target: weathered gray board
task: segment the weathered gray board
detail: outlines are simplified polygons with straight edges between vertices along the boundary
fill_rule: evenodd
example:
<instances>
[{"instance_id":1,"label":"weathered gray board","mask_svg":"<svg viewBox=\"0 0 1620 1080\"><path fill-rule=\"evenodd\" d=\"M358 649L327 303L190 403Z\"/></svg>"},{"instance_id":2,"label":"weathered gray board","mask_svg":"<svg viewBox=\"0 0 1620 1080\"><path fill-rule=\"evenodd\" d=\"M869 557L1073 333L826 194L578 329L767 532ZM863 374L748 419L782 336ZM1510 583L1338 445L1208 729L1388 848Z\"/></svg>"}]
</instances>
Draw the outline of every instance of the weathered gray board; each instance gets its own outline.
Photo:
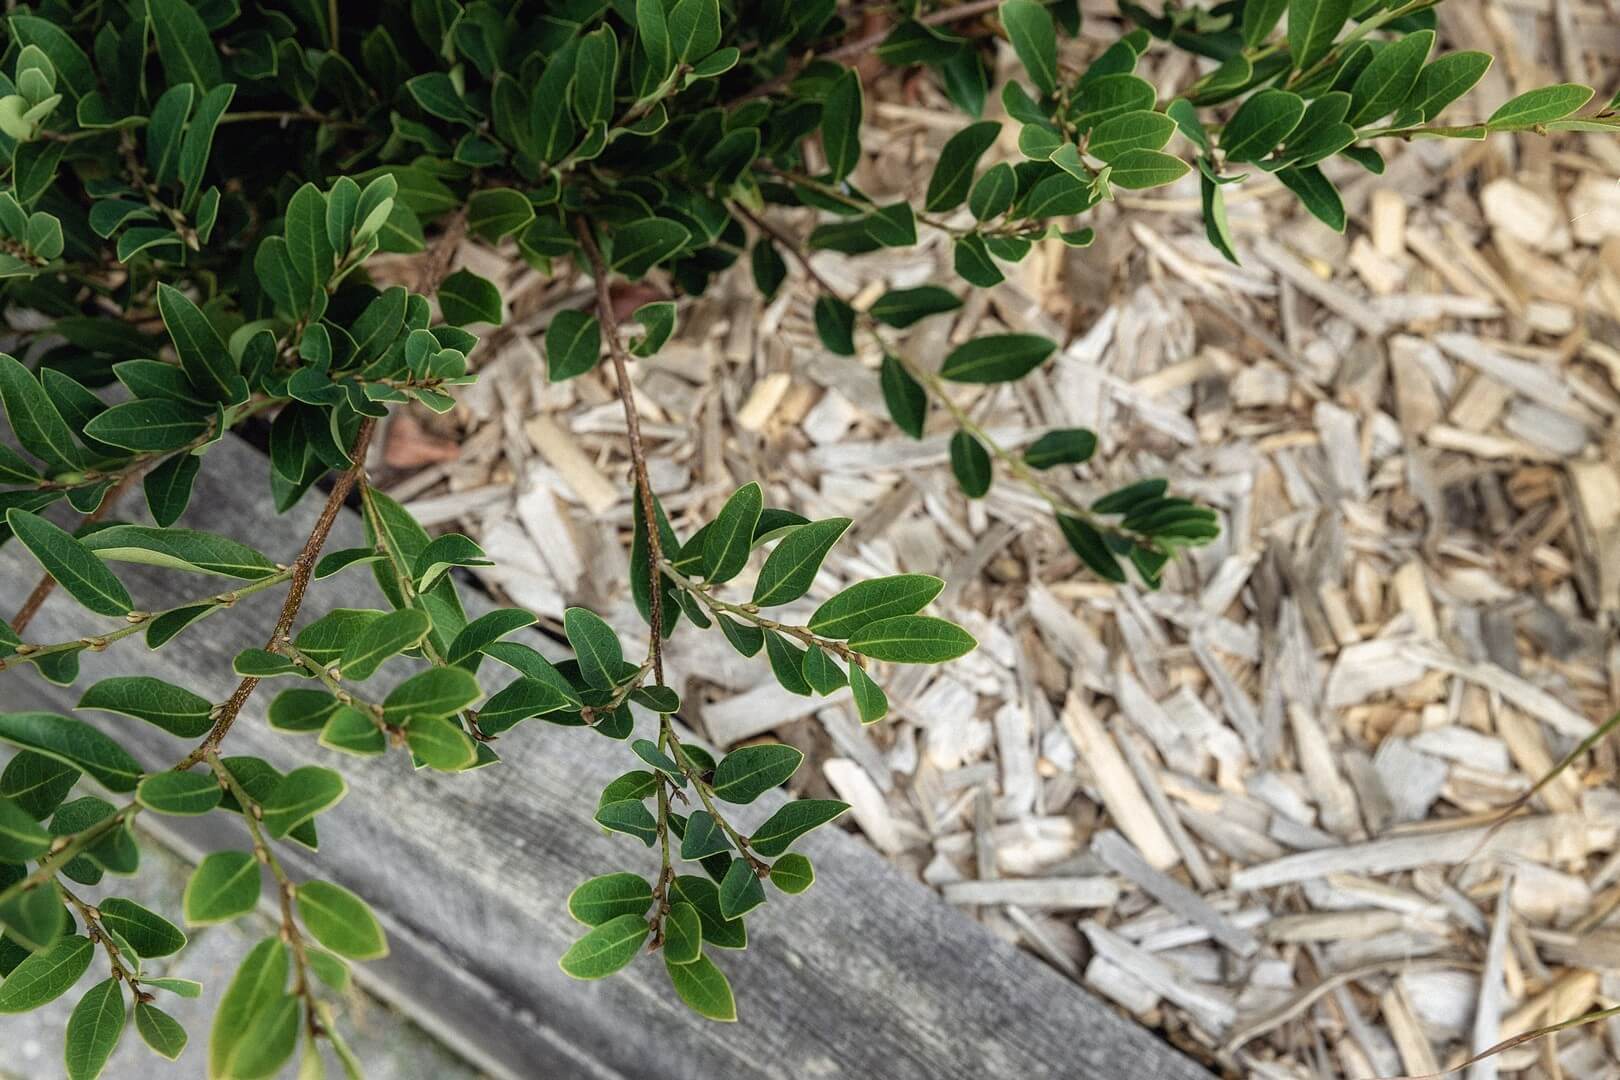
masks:
<instances>
[{"instance_id":1,"label":"weathered gray board","mask_svg":"<svg viewBox=\"0 0 1620 1080\"><path fill-rule=\"evenodd\" d=\"M750 919L751 947L743 954L717 954L737 993L741 1023L725 1025L700 1020L675 1000L657 958L642 959L611 980L578 984L560 973L555 960L581 929L566 915L565 896L579 880L615 869L655 870L655 856L627 837L605 835L589 818L602 784L631 765L629 752L588 732L529 722L498 742L505 764L464 776L411 773L404 756L337 762L351 784L347 801L320 821L321 851L307 858L291 847L292 873L335 879L371 899L388 925L394 955L360 969L367 984L494 1075L514 1077L828 1077L939 1078L1062 1077L1071 1080L1208 1080L1207 1073L1039 962L997 938L894 869L851 835L827 828L801 841L820 878L806 897L774 899ZM274 589L210 619L154 654L133 637L85 660L79 685L57 689L28 671L0 675L0 708L68 710L88 683L106 674L145 671L221 700L231 689L230 658L242 648L260 645L282 596ZM314 518L314 498L283 518L265 515L263 456L234 439L211 449L186 524L240 537L274 558L290 558ZM264 687L227 740L229 753L261 755L283 768L328 757L310 738L275 735L261 719L274 685ZM238 825L217 814L197 820L143 816L185 852L245 845ZM155 608L213 592L223 581L140 570L122 572L139 604ZM313 586L304 621L329 607L378 605L370 577L362 568ZM102 624L57 593L29 630L32 641L67 640ZM153 727L131 721L106 723L127 747L153 766L169 764L187 748ZM0 608L15 609L39 570L13 542L0 548ZM359 542L358 518L346 512L332 535L331 549ZM768 815L776 802L764 799L749 810Z\"/></svg>"}]
</instances>

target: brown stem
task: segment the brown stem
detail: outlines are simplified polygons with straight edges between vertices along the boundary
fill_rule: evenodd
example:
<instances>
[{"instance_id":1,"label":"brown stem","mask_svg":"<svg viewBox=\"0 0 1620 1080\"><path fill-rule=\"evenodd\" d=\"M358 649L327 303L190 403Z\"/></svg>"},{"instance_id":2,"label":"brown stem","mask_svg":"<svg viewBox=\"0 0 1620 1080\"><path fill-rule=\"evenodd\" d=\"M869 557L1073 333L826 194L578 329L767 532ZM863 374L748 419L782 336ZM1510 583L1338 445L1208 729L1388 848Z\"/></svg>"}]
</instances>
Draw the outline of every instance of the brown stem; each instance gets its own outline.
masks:
<instances>
[{"instance_id":1,"label":"brown stem","mask_svg":"<svg viewBox=\"0 0 1620 1080\"><path fill-rule=\"evenodd\" d=\"M425 295L436 293L439 287L448 275L456 253L467 232L467 213L464 205L446 221L444 230L436 240L421 268L417 291Z\"/></svg>"},{"instance_id":2,"label":"brown stem","mask_svg":"<svg viewBox=\"0 0 1620 1080\"><path fill-rule=\"evenodd\" d=\"M20 636L56 586L56 580L47 573L40 580L19 609L11 624L14 631ZM93 524L103 519L115 503L134 481L136 474L133 470L126 474L106 493L97 507L85 517L81 526Z\"/></svg>"},{"instance_id":3,"label":"brown stem","mask_svg":"<svg viewBox=\"0 0 1620 1080\"><path fill-rule=\"evenodd\" d=\"M265 648L272 651L288 635L302 603L317 559L345 501L365 467L365 456L374 428L374 421L368 418L363 420L350 453L353 465L338 477L305 544L293 563L293 573L281 613ZM243 679L221 709L213 727L200 744L175 767L179 772L189 769L218 747L260 681L257 677L249 676Z\"/></svg>"},{"instance_id":4,"label":"brown stem","mask_svg":"<svg viewBox=\"0 0 1620 1080\"><path fill-rule=\"evenodd\" d=\"M862 57L877 48L890 34L892 27L885 27L825 52L811 55L791 65L784 73L749 90L732 101L733 105L755 98L770 95L786 87L811 63L824 60L841 62ZM973 0L921 16L917 21L928 26L942 25L994 11L1000 4L1000 0Z\"/></svg>"},{"instance_id":5,"label":"brown stem","mask_svg":"<svg viewBox=\"0 0 1620 1080\"><path fill-rule=\"evenodd\" d=\"M634 478L639 491L640 507L647 539L649 586L650 648L656 685L664 685L661 651L662 612L660 568L663 560L656 511L649 479L639 423L627 367L628 357L620 339L618 323L614 310L607 269L587 221L580 217L576 222L576 232L589 262L596 287L598 313L614 367L618 392L626 418Z\"/></svg>"}]
</instances>

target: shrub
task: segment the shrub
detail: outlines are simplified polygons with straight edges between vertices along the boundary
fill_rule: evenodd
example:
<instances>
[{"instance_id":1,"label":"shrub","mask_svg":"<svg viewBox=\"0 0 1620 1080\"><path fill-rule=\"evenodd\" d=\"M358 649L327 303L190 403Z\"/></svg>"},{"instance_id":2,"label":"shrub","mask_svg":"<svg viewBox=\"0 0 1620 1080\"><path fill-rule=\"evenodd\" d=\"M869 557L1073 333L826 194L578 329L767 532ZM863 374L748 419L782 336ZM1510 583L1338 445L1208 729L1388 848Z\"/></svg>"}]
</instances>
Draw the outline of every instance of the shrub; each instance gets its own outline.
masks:
<instances>
[{"instance_id":1,"label":"shrub","mask_svg":"<svg viewBox=\"0 0 1620 1080\"><path fill-rule=\"evenodd\" d=\"M253 591L282 590L286 599L263 647L236 656L237 690L222 703L135 672L89 685L78 708L148 722L190 745L167 771L148 771L102 729L65 715L0 713L0 739L18 748L0 779L0 1010L30 1010L68 991L103 953L108 976L81 997L66 1031L69 1074L98 1075L134 1008L136 1031L170 1058L187 1038L160 1003L195 986L142 968L185 943L171 919L121 898L85 901L73 889L137 870L141 814L239 814L250 842L203 859L179 904L188 925L229 921L255 908L264 865L280 900L282 931L251 949L225 995L209 1041L211 1076L265 1076L322 1038L352 1067L331 1006L348 962L385 954L385 937L364 901L333 883L290 879L277 847L316 844L316 818L345 795L339 772L223 755L229 730L262 682L289 684L269 701L270 726L355 756L409 753L414 766L456 772L498 763L496 738L531 717L627 743L629 769L602 793L594 819L656 853L577 887L568 906L587 930L559 962L571 976L597 979L656 949L681 1000L715 1020L736 1016L729 985L708 951L745 945L744 917L774 890L798 894L814 877L793 841L847 809L833 800L790 800L746 836L729 814L792 776L802 756L786 745L747 746L716 759L673 724L682 702L662 677L661 642L687 622L765 660L787 690L823 695L846 686L866 723L888 708L871 663L943 663L974 647L965 630L923 611L944 583L920 574L863 581L829 598L801 625L765 614L802 598L849 520L805 521L748 482L684 539L664 516L649 484L625 369L673 334L677 304L652 301L619 325L610 285L653 275L673 293L694 295L742 258L767 297L799 266L815 290L814 322L829 353L876 358L893 422L913 438L944 415L953 470L968 497L983 496L997 474L1044 499L1080 561L1106 580L1154 585L1174 553L1216 535L1216 515L1146 479L1082 505L1054 480L1091 457L1097 437L1084 429L1043 432L1021 454L996 443L957 402L952 386L1010 382L1049 361L1058 343L1028 333L980 336L930 364L895 347L890 330L951 311L1044 239L1084 247L1094 234L1075 220L1116 192L1175 184L1196 165L1210 243L1235 259L1222 202L1241 165L1272 173L1330 228L1345 228L1345 209L1320 164L1337 155L1379 172L1377 140L1615 129L1615 109L1578 116L1592 90L1558 85L1515 97L1480 125L1439 122L1491 63L1483 53L1434 53L1433 0L1241 0L1156 13L1121 2L1136 27L1078 70L1058 42L1080 26L1076 0L891 5L877 34L833 0L412 1L350 15L347 5L128 0L83 6L47 0L11 11L0 79L0 271L18 359L0 353L0 393L15 447L0 444L2 531L37 557L47 576L0 640L0 666L72 684L84 650L160 648ZM563 627L576 659L554 660L509 637L535 616L506 607L469 621L458 598L456 569L488 564L468 536L432 536L368 481L363 461L376 421L401 404L450 409L483 325L501 337L502 299L492 283L451 263L463 239L511 247L539 271L578 269L596 281L593 310L563 311L544 332L548 378L573 379L608 359L625 405L636 513L625 573L649 628L645 654L626 658L618 635L588 609L568 609ZM984 114L1003 39L1024 71L1000 91L1007 121L969 119L946 143L920 203L875 204L850 180L862 155L863 80L843 63L872 53L891 65L925 68L969 118ZM245 424L268 426L270 501L283 512L325 482L324 510L300 552L271 552L178 525L209 447ZM859 254L913 243L922 228L950 233L957 280L886 292L862 312L815 273L808 250ZM140 610L113 570L140 562L229 581L162 610ZM386 603L299 622L306 588L334 573L371 573ZM1167 102L1132 70L1148 48L1190 49L1207 72ZM28 622L53 581L88 611L82 637L50 644L27 636ZM421 253L418 288L374 285L366 261L376 252ZM368 530L365 547L323 553L334 517L353 498ZM801 245L771 219L775 206L815 208L822 221ZM139 480L153 525L114 521L115 499ZM1007 126L1017 127L1017 161L982 162ZM657 717L654 738L636 738L631 703ZM82 519L67 531L41 513L63 502ZM751 594L731 585L766 546ZM112 796L67 797L81 778Z\"/></svg>"}]
</instances>

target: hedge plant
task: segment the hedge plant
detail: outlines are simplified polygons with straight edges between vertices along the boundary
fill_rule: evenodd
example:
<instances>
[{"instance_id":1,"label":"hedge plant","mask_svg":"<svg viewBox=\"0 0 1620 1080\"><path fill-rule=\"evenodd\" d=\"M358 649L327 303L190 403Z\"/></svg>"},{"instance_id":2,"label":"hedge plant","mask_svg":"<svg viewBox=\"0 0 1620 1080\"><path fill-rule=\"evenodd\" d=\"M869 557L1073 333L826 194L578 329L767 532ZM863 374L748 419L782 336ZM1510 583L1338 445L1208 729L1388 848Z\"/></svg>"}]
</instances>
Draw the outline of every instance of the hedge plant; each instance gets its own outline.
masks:
<instances>
[{"instance_id":1,"label":"hedge plant","mask_svg":"<svg viewBox=\"0 0 1620 1080\"><path fill-rule=\"evenodd\" d=\"M1222 199L1229 186L1269 172L1331 229L1345 228L1345 210L1323 164L1339 156L1378 173L1389 140L1614 130L1616 102L1593 111L1589 87L1554 85L1513 98L1480 124L1448 124L1442 113L1483 76L1489 55L1437 52L1432 0L1231 0L1208 7L1119 5L1131 28L1105 49L1062 46L1081 25L1076 0L844 5L834 0L416 0L388 5L220 0L9 4L0 67L0 283L7 322L1 356L0 537L28 549L45 575L0 638L0 678L75 683L82 653L117 649L129 673L85 686L75 716L3 711L0 738L16 749L0 778L0 1012L24 1011L77 991L64 1049L70 1077L98 1076L127 1026L171 1060L188 1040L164 1003L200 987L161 973L192 928L236 919L268 902L281 930L252 947L223 994L206 1048L211 1077L264 1078L298 1056L303 1076L321 1076L323 1041L348 1073L360 1072L334 1014L352 962L384 956L388 942L364 900L331 881L293 879L277 850L318 846L317 819L345 796L343 775L323 764L290 770L231 752L229 732L261 689L272 729L354 757L408 756L411 766L457 773L500 764L499 741L529 718L601 737L626 770L598 796L595 822L628 838L623 867L580 884L567 901L582 936L557 962L573 977L602 978L651 952L686 1005L717 1021L737 1015L716 951L743 949L754 908L809 888L815 871L793 842L847 809L834 800L779 801L771 814L736 811L786 782L802 762L791 746L754 744L720 756L682 732L680 696L664 682L660 644L675 632L718 632L795 694L849 691L865 723L887 712L878 665L947 662L975 645L965 630L925 611L944 583L917 573L857 582L792 622L779 609L803 599L848 519L806 521L748 482L681 536L651 491L626 369L671 338L679 305L739 262L768 298L799 268L830 363L875 363L892 420L909 437L949 433L949 461L967 498L1009 482L1037 495L1082 563L1105 580L1154 586L1177 551L1216 536L1216 515L1152 478L1082 501L1074 473L1096 450L1093 431L1043 431L1019 451L996 442L963 406L961 388L1010 382L1053 361L1060 343L1027 333L987 334L928 358L904 351L892 331L951 313L1042 242L1088 246L1087 211L1119 193L1176 184L1195 170L1210 244L1235 261ZM472 538L430 534L368 480L363 462L377 422L401 405L450 410L480 342L510 334L497 286L452 262L465 241L512 251L539 271L594 279L596 302L555 316L543 333L547 379L575 379L607 361L624 403L635 526L623 569L648 631L632 653L597 613L569 608L561 626L572 658L512 638L537 618L512 607L468 619L457 592L462 569L489 563ZM890 67L923 69L964 116L917 199L880 205L858 186L867 88L851 64L874 55ZM252 521L225 537L181 524L210 447L244 427L268 434L268 504L324 503L300 551L255 551ZM220 702L143 674L142 649L165 648L264 589L286 597L263 645L235 657L236 690ZM143 815L240 815L243 842L205 857L165 914L87 887L137 872ZM908 246L929 229L949 234L955 272L857 307L817 273L808 256ZM373 576L379 605L301 618L305 592L336 573ZM141 608L116 571L136 562L194 575L195 591ZM84 608L81 636L53 643L29 634L31 617L54 585ZM1134 72L1146 52L1192 51L1204 74L1168 95ZM173 760L151 768L107 733L144 721L174 736ZM376 253L419 253L416 288L373 283L367 261ZM327 534L346 503L364 517L364 546L326 552ZM667 297L616 318L614 283L643 279ZM801 240L784 218L781 208L810 208L819 224ZM996 60L1010 49L1020 70L998 86Z\"/></svg>"}]
</instances>

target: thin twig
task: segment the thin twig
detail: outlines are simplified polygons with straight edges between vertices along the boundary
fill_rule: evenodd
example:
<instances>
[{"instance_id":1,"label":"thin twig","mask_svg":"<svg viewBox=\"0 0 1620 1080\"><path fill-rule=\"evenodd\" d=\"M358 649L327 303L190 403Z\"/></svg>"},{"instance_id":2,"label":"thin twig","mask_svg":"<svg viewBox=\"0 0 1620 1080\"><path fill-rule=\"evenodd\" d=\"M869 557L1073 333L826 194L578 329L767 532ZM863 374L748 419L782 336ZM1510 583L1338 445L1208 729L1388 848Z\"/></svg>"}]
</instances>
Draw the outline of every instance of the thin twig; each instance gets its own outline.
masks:
<instances>
[{"instance_id":1,"label":"thin twig","mask_svg":"<svg viewBox=\"0 0 1620 1080\"><path fill-rule=\"evenodd\" d=\"M626 418L634 479L639 492L640 508L647 539L649 587L650 649L656 686L664 685L661 650L662 627L661 576L660 570L663 559L655 506L647 468L639 421L627 368L628 356L620 340L618 322L614 312L607 268L586 219L580 218L576 220L576 232L589 262L596 287L598 314L615 371L618 392Z\"/></svg>"},{"instance_id":2,"label":"thin twig","mask_svg":"<svg viewBox=\"0 0 1620 1080\"><path fill-rule=\"evenodd\" d=\"M268 639L266 649L273 650L289 633L302 603L317 559L347 497L365 468L365 457L374 428L374 420L364 419L349 454L354 465L339 476L303 548L292 564L293 571L288 592L275 627ZM218 747L260 681L255 675L243 678L231 696L222 707L213 727L196 749L175 767L179 772L189 769Z\"/></svg>"},{"instance_id":3,"label":"thin twig","mask_svg":"<svg viewBox=\"0 0 1620 1080\"><path fill-rule=\"evenodd\" d=\"M20 636L56 586L56 579L47 573L40 580L24 602L11 622L12 629ZM83 519L81 527L100 522L111 510L113 505L135 480L136 471L128 472L109 490L105 493L99 505Z\"/></svg>"}]
</instances>

